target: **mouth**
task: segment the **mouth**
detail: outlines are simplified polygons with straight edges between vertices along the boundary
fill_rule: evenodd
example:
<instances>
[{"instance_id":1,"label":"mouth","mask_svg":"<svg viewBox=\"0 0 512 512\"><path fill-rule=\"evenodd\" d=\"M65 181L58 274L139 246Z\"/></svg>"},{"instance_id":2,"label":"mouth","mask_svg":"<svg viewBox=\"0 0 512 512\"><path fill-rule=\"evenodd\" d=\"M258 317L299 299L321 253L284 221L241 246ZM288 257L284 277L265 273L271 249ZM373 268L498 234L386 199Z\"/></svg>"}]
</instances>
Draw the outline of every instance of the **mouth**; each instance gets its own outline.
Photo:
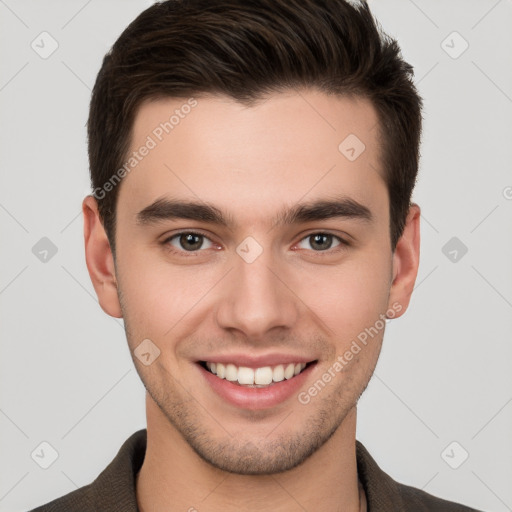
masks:
<instances>
[{"instance_id":1,"label":"mouth","mask_svg":"<svg viewBox=\"0 0 512 512\"><path fill-rule=\"evenodd\" d=\"M233 406L238 410L269 410L276 407L282 407L286 403L293 407L293 397L298 395L301 389L313 378L318 359L310 360L304 357L285 353L261 354L238 353L229 355L205 356L195 362L207 388L225 404Z\"/></svg>"},{"instance_id":2,"label":"mouth","mask_svg":"<svg viewBox=\"0 0 512 512\"><path fill-rule=\"evenodd\" d=\"M254 368L243 366L238 366L233 363L224 363L209 361L200 361L199 363L205 370L214 375L221 380L225 380L242 387L253 388L265 388L273 386L281 382L290 380L299 375L309 367L315 364L317 360L306 363L302 362L277 364L272 366L265 366Z\"/></svg>"}]
</instances>

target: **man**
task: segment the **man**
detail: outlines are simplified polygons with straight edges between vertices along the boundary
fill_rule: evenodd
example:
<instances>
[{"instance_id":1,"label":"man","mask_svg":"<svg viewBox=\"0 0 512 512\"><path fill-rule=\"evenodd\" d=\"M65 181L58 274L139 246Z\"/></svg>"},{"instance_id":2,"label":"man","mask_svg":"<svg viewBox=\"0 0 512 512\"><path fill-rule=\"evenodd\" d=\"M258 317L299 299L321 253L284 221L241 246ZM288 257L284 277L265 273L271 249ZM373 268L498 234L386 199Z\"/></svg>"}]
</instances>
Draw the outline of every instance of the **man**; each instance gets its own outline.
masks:
<instances>
[{"instance_id":1,"label":"man","mask_svg":"<svg viewBox=\"0 0 512 512\"><path fill-rule=\"evenodd\" d=\"M454 511L473 510L398 483L383 472L356 438L356 406L375 369L387 321L406 313L419 266L419 207L410 201L418 166L422 103L412 82L412 68L401 59L398 43L380 33L366 4L319 0L231 0L227 1L185 0L152 5L128 27L105 58L93 92L88 125L90 167L94 193L83 200L85 246L88 269L103 311L124 320L133 361L146 389L147 428L131 436L105 471L91 484L35 510L40 511L296 511Z\"/></svg>"}]
</instances>

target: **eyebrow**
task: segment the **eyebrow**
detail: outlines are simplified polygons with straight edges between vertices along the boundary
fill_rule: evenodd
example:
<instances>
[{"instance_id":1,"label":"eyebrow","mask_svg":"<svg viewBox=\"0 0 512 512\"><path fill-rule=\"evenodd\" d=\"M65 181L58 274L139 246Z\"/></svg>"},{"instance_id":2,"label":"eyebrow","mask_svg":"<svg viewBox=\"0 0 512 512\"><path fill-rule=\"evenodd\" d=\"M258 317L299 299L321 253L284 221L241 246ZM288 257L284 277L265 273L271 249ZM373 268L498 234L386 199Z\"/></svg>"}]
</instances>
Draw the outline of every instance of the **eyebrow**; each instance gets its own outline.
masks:
<instances>
[{"instance_id":1,"label":"eyebrow","mask_svg":"<svg viewBox=\"0 0 512 512\"><path fill-rule=\"evenodd\" d=\"M278 213L271 221L272 228L281 225L288 225L339 218L346 218L369 222L373 222L373 217L369 208L349 197L342 196L332 199L325 199L299 204ZM136 214L136 222L140 225L150 225L166 220L172 220L185 219L214 224L228 228L234 227L236 223L231 215L223 213L219 208L209 203L166 198L160 198Z\"/></svg>"}]
</instances>

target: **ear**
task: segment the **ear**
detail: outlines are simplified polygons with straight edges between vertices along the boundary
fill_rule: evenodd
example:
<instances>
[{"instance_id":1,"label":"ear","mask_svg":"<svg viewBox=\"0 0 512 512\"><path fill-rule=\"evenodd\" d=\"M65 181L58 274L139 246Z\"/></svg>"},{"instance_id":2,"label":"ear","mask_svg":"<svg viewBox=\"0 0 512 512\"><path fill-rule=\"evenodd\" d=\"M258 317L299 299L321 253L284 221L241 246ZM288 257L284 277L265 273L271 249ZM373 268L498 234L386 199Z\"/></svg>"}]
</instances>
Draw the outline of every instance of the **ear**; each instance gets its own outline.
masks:
<instances>
[{"instance_id":1,"label":"ear","mask_svg":"<svg viewBox=\"0 0 512 512\"><path fill-rule=\"evenodd\" d=\"M416 204L412 203L407 216L405 226L402 235L397 243L393 256L393 281L391 287L388 303L388 307L396 311L394 318L401 316L406 310L409 304L417 275L419 265L420 243L420 207ZM402 309L392 308L392 304L399 304Z\"/></svg>"},{"instance_id":2,"label":"ear","mask_svg":"<svg viewBox=\"0 0 512 512\"><path fill-rule=\"evenodd\" d=\"M91 195L85 197L82 204L82 208L84 220L84 232L85 252L87 268L101 307L108 315L118 318L122 318L122 311L119 301L113 256L107 236L100 218L96 199Z\"/></svg>"}]
</instances>

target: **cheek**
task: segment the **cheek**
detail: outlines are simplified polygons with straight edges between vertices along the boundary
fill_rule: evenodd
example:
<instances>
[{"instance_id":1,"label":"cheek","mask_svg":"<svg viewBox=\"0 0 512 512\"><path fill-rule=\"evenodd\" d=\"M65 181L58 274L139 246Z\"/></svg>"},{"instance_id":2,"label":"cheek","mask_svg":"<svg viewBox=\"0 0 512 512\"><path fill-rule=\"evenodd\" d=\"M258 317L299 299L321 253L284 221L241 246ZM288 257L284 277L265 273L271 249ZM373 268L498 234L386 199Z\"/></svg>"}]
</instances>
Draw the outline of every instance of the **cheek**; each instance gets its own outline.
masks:
<instances>
[{"instance_id":1,"label":"cheek","mask_svg":"<svg viewBox=\"0 0 512 512\"><path fill-rule=\"evenodd\" d=\"M218 280L218 275L213 268L202 266L185 265L179 266L169 264L162 258L149 258L143 251L138 252L132 251L119 251L118 278L123 297L122 303L125 320L129 320L131 331L139 336L163 340L163 338L175 335L187 322L191 318L203 299Z\"/></svg>"},{"instance_id":2,"label":"cheek","mask_svg":"<svg viewBox=\"0 0 512 512\"><path fill-rule=\"evenodd\" d=\"M308 304L320 317L331 330L333 335L343 344L348 343L366 328L372 326L387 309L389 291L390 287L391 257L374 256L370 253L366 256L360 255L351 261L337 267L323 268L318 270L313 277L302 279L303 295L309 288Z\"/></svg>"}]
</instances>

